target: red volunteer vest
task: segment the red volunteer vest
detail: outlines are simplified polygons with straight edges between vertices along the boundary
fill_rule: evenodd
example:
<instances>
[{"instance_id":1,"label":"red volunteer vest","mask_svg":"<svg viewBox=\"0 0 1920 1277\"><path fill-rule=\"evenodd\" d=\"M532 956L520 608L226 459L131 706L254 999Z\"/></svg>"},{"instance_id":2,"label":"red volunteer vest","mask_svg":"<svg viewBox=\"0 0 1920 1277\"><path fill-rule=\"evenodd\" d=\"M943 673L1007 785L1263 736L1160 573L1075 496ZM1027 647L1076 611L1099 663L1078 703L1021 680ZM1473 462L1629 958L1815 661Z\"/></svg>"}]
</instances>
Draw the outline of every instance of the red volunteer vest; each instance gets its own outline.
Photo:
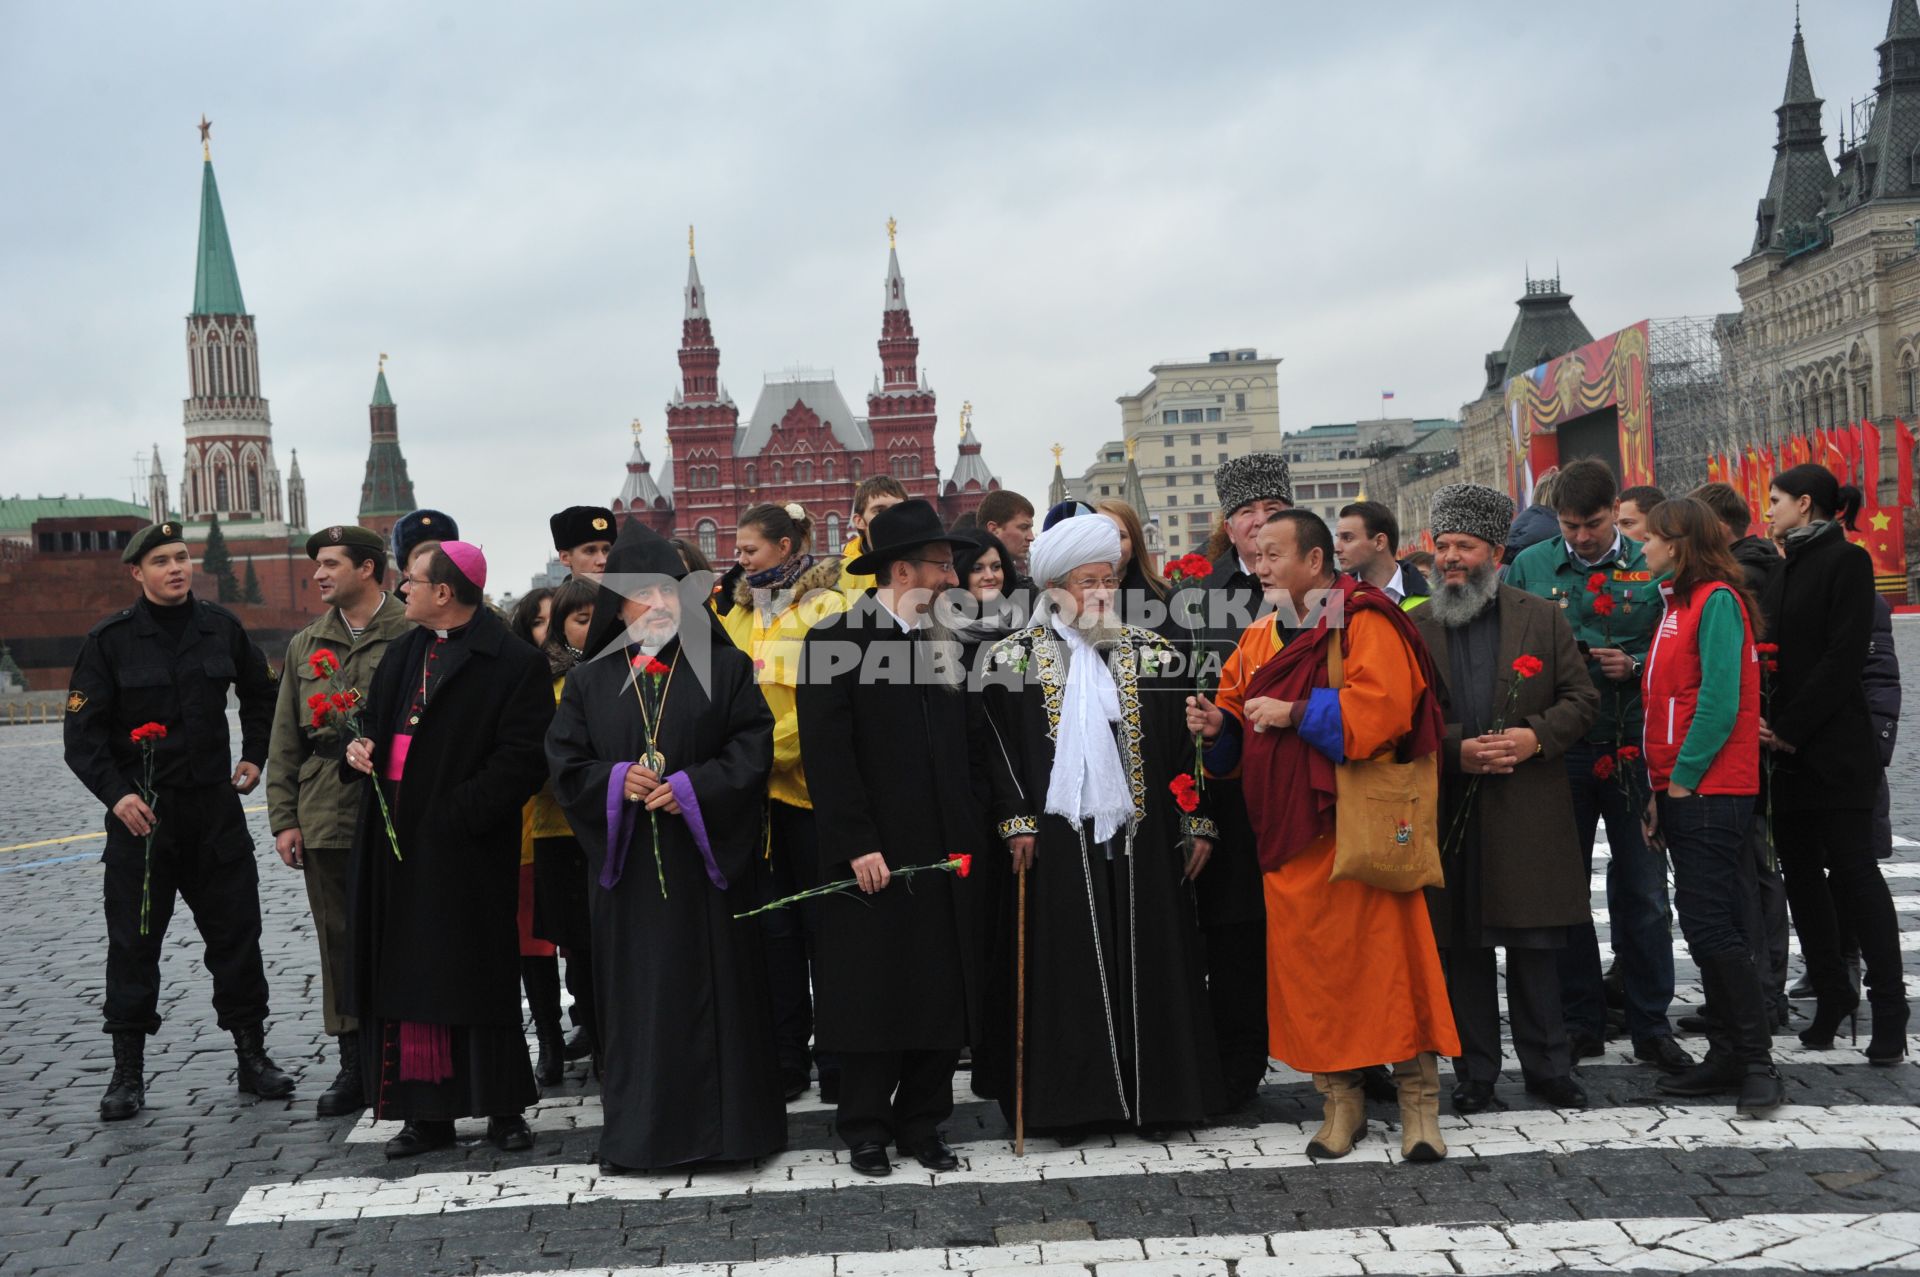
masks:
<instances>
[{"instance_id":1,"label":"red volunteer vest","mask_svg":"<svg viewBox=\"0 0 1920 1277\"><path fill-rule=\"evenodd\" d=\"M1653 789L1664 793L1698 705L1701 680L1699 629L1701 608L1715 591L1734 593L1725 583L1713 582L1682 600L1667 582L1659 587L1666 608L1646 663L1643 686L1645 713L1643 749ZM1695 793L1750 796L1759 792L1760 676L1751 623L1742 606L1743 644L1738 708L1730 735L1710 764Z\"/></svg>"}]
</instances>

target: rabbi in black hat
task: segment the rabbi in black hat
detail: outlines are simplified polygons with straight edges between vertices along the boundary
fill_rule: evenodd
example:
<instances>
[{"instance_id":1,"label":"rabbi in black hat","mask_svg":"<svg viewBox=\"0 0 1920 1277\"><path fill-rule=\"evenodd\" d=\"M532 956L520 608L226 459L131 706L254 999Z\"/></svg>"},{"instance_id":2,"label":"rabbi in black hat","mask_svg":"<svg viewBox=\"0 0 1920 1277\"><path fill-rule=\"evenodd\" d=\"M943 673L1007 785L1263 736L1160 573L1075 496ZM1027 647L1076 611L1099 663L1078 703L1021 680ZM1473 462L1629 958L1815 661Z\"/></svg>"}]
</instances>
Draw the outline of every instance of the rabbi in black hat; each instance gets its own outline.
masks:
<instances>
[{"instance_id":1,"label":"rabbi in black hat","mask_svg":"<svg viewBox=\"0 0 1920 1277\"><path fill-rule=\"evenodd\" d=\"M914 498L872 518L864 552L848 569L878 580L846 610L814 625L805 639L796 694L801 753L818 825L823 876L856 879L861 897L830 896L815 903L816 1041L821 1052L838 1052L842 1061L836 1130L850 1149L853 1170L872 1177L890 1174L889 1144L931 1171L952 1171L958 1161L941 1136L941 1125L952 1113L952 1073L979 1017L978 967L963 954L970 884L947 872L919 873L909 886L888 884L903 867L939 864L955 854L984 853L985 816L974 798L992 745L978 697L964 695L958 641L935 623L931 603L955 584L956 541L928 502Z\"/></svg>"},{"instance_id":2,"label":"rabbi in black hat","mask_svg":"<svg viewBox=\"0 0 1920 1277\"><path fill-rule=\"evenodd\" d=\"M598 1158L605 1173L757 1158L781 1148L786 1140L785 1101L777 1061L760 929L732 918L755 905L752 879L773 752L773 718L757 688L751 659L717 637L704 605L706 582L683 588L684 562L668 542L637 521L627 522L608 558L583 661L570 672L546 744L555 793L587 854L604 1119Z\"/></svg>"}]
</instances>

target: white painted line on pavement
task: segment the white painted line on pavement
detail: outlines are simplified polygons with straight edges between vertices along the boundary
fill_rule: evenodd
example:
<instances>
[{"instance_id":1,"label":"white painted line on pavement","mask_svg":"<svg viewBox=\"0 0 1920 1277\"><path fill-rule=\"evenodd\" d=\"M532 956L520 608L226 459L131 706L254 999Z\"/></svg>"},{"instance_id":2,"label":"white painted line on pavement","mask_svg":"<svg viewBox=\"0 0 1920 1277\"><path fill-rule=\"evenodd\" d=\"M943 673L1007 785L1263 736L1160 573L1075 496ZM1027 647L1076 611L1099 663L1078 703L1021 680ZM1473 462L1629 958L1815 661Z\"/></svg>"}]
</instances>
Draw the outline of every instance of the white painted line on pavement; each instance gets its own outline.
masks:
<instances>
[{"instance_id":1,"label":"white painted line on pavement","mask_svg":"<svg viewBox=\"0 0 1920 1277\"><path fill-rule=\"evenodd\" d=\"M512 1277L907 1277L924 1273L1053 1275L1108 1277L1226 1277L1231 1262L1239 1277L1315 1277L1322 1274L1526 1273L1602 1269L1685 1273L1712 1267L1752 1267L1794 1272L1851 1271L1886 1265L1920 1251L1920 1213L1878 1214L1758 1214L1718 1221L1693 1216L1514 1224L1505 1222L1315 1230L1260 1234L1041 1242L1022 1245L806 1255L737 1263L717 1262L646 1268L589 1268L508 1274Z\"/></svg>"},{"instance_id":2,"label":"white painted line on pavement","mask_svg":"<svg viewBox=\"0 0 1920 1277\"><path fill-rule=\"evenodd\" d=\"M604 1111L599 1093L545 1096L524 1114L534 1133L558 1133L598 1129L604 1125ZM1859 1046L1844 1046L1817 1050L1804 1047L1796 1036L1784 1033L1773 1038L1773 1061L1778 1065L1867 1066ZM351 1144L381 1143L399 1132L400 1121L375 1122L365 1115L344 1140ZM1581 1061L1582 1067L1633 1064L1630 1045L1622 1038L1610 1044L1606 1055ZM1272 1060L1262 1088L1309 1084L1312 1079ZM458 1137L475 1140L484 1136L487 1118L468 1118L456 1122ZM952 1088L956 1106L974 1103L991 1103L974 1095L962 1072ZM788 1106L788 1112L831 1111L832 1107L814 1099L804 1104L798 1101ZM1907 1037L1909 1056L1920 1060L1920 1034ZM1683 1043L1704 1051L1704 1039L1682 1038ZM1514 1058L1510 1038L1502 1034L1506 1057ZM1450 1073L1443 1062L1442 1077L1445 1082Z\"/></svg>"},{"instance_id":3,"label":"white painted line on pavement","mask_svg":"<svg viewBox=\"0 0 1920 1277\"><path fill-rule=\"evenodd\" d=\"M545 1096L525 1113L530 1127L535 1132L563 1132L576 1129L597 1128L604 1123L599 1093ZM369 1110L346 1136L346 1143L382 1143L398 1133L403 1123L396 1121L373 1121ZM787 1113L833 1112L836 1106L820 1100L817 1089L812 1089L802 1098L786 1105ZM953 1098L955 1105L979 1101L971 1089L971 1074L963 1069L955 1075ZM478 1136L484 1134L487 1119L476 1118L457 1121L457 1133L462 1136Z\"/></svg>"},{"instance_id":4,"label":"white painted line on pavement","mask_svg":"<svg viewBox=\"0 0 1920 1277\"><path fill-rule=\"evenodd\" d=\"M958 1145L962 1169L939 1175L903 1163L890 1178L874 1180L851 1171L843 1148L787 1151L746 1167L604 1177L593 1164L536 1164L493 1171L420 1172L402 1178L320 1177L250 1187L226 1220L229 1225L565 1206L580 1202L728 1196L755 1193L963 1184L1311 1166L1304 1147L1317 1121L1210 1130L1160 1145L1128 1136L1105 1137L1065 1150L1045 1139L1030 1141L1029 1155L1017 1158L1004 1138ZM1513 1110L1443 1120L1444 1134L1457 1159L1524 1153L1568 1154L1601 1149L1652 1149L1686 1152L1709 1148L1776 1150L1788 1147L1920 1151L1920 1107L1903 1105L1789 1106L1772 1120L1737 1122L1728 1103L1709 1106L1635 1107L1589 1111ZM1399 1148L1376 1133L1354 1149L1350 1162L1397 1162Z\"/></svg>"}]
</instances>

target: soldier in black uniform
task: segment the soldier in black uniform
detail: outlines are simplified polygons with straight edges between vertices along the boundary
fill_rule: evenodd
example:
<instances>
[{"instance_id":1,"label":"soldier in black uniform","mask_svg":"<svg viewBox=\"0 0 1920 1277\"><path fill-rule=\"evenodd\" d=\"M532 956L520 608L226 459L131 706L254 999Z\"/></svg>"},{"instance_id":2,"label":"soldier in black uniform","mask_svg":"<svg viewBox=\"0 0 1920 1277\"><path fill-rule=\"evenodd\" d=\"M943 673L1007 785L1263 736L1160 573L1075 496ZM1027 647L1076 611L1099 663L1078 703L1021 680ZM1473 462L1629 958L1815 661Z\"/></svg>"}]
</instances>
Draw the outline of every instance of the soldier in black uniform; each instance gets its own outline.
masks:
<instances>
[{"instance_id":1,"label":"soldier in black uniform","mask_svg":"<svg viewBox=\"0 0 1920 1277\"><path fill-rule=\"evenodd\" d=\"M157 1031L161 948L177 892L187 902L204 941L218 1023L235 1037L238 1089L267 1099L291 1095L295 1082L272 1063L263 1046L269 997L260 948L261 920L253 846L239 798L259 784L277 693L267 661L232 612L191 594L192 565L180 523L164 522L141 529L122 555L144 596L96 625L84 640L68 693L64 738L66 764L107 807L104 892L108 939L104 1029L113 1036L115 1067L100 1113L106 1121L133 1117L144 1103L143 1038ZM154 751L152 804L141 797L142 752L130 733L150 721L167 729ZM226 706L229 686L238 689L243 740L240 765L232 768ZM146 836L152 832L150 881L147 876ZM146 931L142 932L143 893L149 903Z\"/></svg>"}]
</instances>

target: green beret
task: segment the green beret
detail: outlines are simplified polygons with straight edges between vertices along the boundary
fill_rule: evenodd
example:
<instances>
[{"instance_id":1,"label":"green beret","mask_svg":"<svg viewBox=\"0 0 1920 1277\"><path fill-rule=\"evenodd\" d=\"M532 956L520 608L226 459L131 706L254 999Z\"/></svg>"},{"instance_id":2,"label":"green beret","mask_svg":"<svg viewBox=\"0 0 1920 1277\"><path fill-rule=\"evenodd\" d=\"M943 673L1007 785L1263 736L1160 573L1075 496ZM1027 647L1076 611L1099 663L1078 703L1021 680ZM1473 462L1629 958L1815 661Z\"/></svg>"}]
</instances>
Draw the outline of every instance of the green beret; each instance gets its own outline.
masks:
<instances>
[{"instance_id":1,"label":"green beret","mask_svg":"<svg viewBox=\"0 0 1920 1277\"><path fill-rule=\"evenodd\" d=\"M320 550L328 546L350 547L368 551L384 551L387 543L379 534L357 525L334 525L314 532L306 541L306 551L310 559L316 559Z\"/></svg>"},{"instance_id":2,"label":"green beret","mask_svg":"<svg viewBox=\"0 0 1920 1277\"><path fill-rule=\"evenodd\" d=\"M147 526L136 532L122 554L123 564L137 564L150 552L166 544L185 542L184 527L180 522L166 521Z\"/></svg>"}]
</instances>

